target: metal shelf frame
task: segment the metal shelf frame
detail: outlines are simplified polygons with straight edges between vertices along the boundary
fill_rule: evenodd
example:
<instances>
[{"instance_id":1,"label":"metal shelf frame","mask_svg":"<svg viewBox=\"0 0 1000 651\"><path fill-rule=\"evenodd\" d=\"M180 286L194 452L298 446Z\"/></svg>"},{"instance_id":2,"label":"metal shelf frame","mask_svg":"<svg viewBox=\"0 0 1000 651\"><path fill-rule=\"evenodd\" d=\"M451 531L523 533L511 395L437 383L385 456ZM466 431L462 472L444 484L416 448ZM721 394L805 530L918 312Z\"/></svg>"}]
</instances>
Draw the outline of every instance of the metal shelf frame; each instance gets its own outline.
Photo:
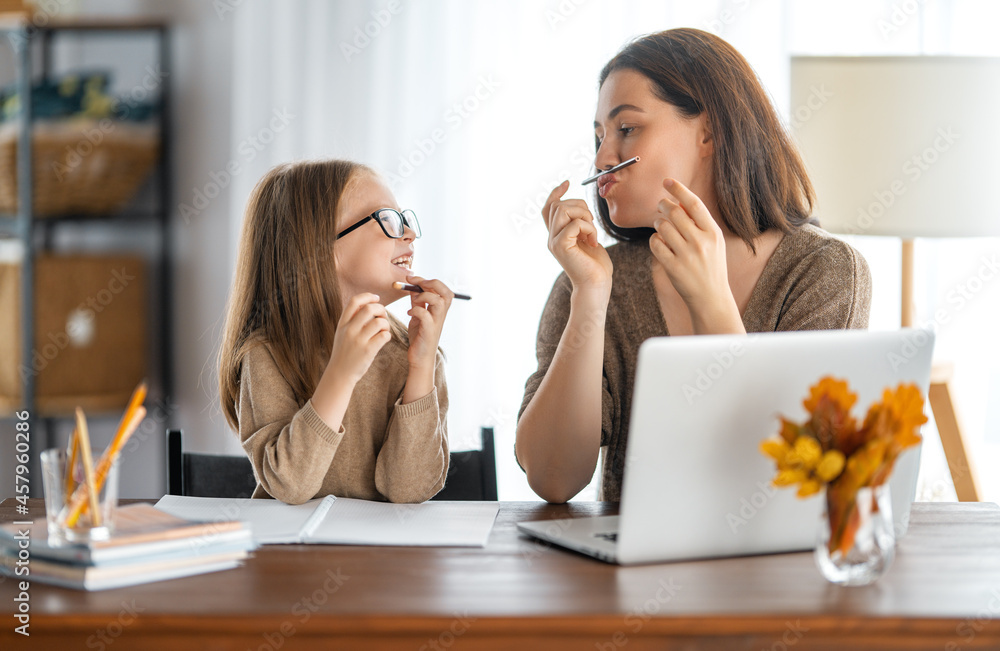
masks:
<instances>
[{"instance_id":1,"label":"metal shelf frame","mask_svg":"<svg viewBox=\"0 0 1000 651\"><path fill-rule=\"evenodd\" d=\"M114 223L124 220L153 222L156 226L159 245L158 292L160 318L151 330L158 345L160 380L163 403L170 405L174 386L172 314L172 235L171 222L173 189L172 164L172 128L171 103L172 59L169 24L159 21L51 20L43 26L20 20L0 24L0 36L6 40L16 59L16 84L20 100L20 118L18 142L18 215L0 215L0 237L15 237L23 244L21 277L21 363L30 365L36 343L34 331L37 233L41 230L43 251L51 246L51 232L61 224ZM64 32L103 38L116 35L149 34L157 39L157 62L164 78L158 89L160 147L156 170L156 209L152 211L124 211L114 215L91 216L64 215L35 219L33 210L32 85L35 73L34 45L39 42L41 51L38 63L43 80L52 75L52 46L55 39ZM22 373L22 410L27 410L30 435L30 473L40 480L31 482L31 496L41 497L40 450L55 445L53 433L55 418L37 412L37 385L35 373ZM40 426L44 420L45 446L39 447Z\"/></svg>"}]
</instances>

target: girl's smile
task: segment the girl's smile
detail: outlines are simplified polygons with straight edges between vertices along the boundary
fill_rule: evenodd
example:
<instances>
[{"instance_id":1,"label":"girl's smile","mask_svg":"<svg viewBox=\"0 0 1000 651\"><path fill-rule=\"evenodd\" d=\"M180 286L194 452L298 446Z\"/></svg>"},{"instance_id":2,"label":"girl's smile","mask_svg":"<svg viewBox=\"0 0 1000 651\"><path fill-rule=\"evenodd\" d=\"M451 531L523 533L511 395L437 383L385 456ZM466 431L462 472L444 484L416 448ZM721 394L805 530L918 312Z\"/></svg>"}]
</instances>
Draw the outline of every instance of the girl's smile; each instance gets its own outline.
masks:
<instances>
[{"instance_id":1,"label":"girl's smile","mask_svg":"<svg viewBox=\"0 0 1000 651\"><path fill-rule=\"evenodd\" d=\"M412 248L409 252L396 258L391 261L393 265L405 271L408 275L412 272L413 254Z\"/></svg>"}]
</instances>

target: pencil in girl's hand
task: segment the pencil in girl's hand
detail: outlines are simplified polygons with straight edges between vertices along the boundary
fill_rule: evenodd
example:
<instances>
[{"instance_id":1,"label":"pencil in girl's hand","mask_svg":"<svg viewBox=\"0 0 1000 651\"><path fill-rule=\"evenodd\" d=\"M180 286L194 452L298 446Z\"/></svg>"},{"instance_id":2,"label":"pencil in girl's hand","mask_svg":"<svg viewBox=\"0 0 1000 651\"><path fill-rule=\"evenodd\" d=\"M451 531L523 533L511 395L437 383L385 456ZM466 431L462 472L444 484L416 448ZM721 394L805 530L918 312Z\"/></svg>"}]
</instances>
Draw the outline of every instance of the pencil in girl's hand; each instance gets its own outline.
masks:
<instances>
[{"instance_id":1,"label":"pencil in girl's hand","mask_svg":"<svg viewBox=\"0 0 1000 651\"><path fill-rule=\"evenodd\" d=\"M424 290L418 285L407 284L400 282L394 282L393 285L394 289L415 292L423 292ZM463 300L471 300L471 296L459 293L455 293L453 298Z\"/></svg>"}]
</instances>

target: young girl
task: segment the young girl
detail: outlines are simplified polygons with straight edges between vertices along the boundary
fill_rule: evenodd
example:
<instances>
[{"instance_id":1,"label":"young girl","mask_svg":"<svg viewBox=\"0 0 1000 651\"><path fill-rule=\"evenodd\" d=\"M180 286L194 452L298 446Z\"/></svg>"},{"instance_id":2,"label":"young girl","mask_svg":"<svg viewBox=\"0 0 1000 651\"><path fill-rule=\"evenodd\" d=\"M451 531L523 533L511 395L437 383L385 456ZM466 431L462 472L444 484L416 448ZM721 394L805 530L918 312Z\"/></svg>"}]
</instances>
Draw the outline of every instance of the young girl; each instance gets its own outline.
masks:
<instances>
[{"instance_id":1,"label":"young girl","mask_svg":"<svg viewBox=\"0 0 1000 651\"><path fill-rule=\"evenodd\" d=\"M411 275L415 240L421 232L414 212L400 209L387 185L368 167L348 161L331 160L283 164L271 170L259 181L248 202L220 357L220 398L227 420L238 432L259 483L252 497L271 497L295 504L326 495L396 502L421 502L435 495L444 485L449 459L446 425L447 391L438 341L454 294L441 282ZM409 293L393 288L395 281L420 285L424 292L412 294L408 329L385 308Z\"/></svg>"}]
</instances>

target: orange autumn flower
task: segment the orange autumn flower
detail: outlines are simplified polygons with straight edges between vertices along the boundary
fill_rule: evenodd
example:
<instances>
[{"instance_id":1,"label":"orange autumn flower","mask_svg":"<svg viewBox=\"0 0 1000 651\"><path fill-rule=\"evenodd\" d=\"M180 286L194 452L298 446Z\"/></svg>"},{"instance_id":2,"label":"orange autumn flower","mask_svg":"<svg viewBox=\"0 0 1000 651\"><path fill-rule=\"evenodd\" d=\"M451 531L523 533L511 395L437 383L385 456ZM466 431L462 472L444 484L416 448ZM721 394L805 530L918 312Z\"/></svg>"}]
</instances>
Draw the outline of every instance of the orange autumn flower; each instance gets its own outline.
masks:
<instances>
[{"instance_id":1,"label":"orange autumn flower","mask_svg":"<svg viewBox=\"0 0 1000 651\"><path fill-rule=\"evenodd\" d=\"M850 411L857 400L857 394L850 391L847 382L824 376L817 384L810 388L810 396L803 401L803 405L810 415L807 425L824 449L838 449L847 456L858 447L855 437L857 430L855 419L850 415Z\"/></svg>"},{"instance_id":2,"label":"orange autumn flower","mask_svg":"<svg viewBox=\"0 0 1000 651\"><path fill-rule=\"evenodd\" d=\"M886 447L883 461L873 475L871 486L882 485L887 479L899 454L905 449L920 442L919 427L929 419L923 414L923 399L915 385L900 385L895 392L888 389L884 390L882 403L873 405L866 416L863 429L872 432L871 436L883 439Z\"/></svg>"},{"instance_id":3,"label":"orange autumn flower","mask_svg":"<svg viewBox=\"0 0 1000 651\"><path fill-rule=\"evenodd\" d=\"M829 546L831 554L838 550L844 555L850 550L859 521L856 498L859 488L881 485L887 480L900 453L907 448L920 442L919 427L928 420L923 413L924 399L915 385L899 385L895 390L885 389L881 402L872 404L860 428L849 412L857 400L857 394L851 392L846 381L824 377L812 387L803 404L810 416L801 425L782 417L778 437L765 440L761 445L762 452L776 461L777 473L772 482L776 486L799 486L798 497L808 497L826 488L827 508L831 532Z\"/></svg>"}]
</instances>

